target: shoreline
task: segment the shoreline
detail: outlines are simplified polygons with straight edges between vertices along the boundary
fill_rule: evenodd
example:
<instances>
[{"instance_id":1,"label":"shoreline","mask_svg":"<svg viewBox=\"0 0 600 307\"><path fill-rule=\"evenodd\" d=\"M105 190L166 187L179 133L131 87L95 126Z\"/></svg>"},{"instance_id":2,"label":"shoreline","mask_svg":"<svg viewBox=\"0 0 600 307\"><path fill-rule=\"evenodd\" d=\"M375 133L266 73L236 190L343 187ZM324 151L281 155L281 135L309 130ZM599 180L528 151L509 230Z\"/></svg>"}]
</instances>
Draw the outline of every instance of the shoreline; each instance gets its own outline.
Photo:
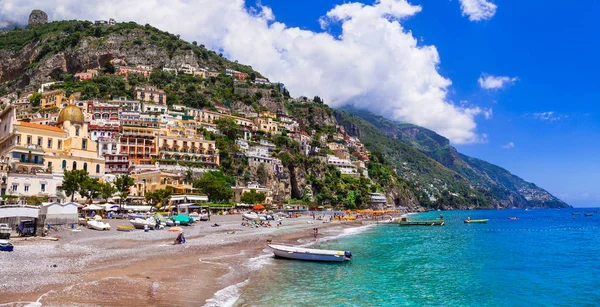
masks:
<instances>
[{"instance_id":1,"label":"shoreline","mask_svg":"<svg viewBox=\"0 0 600 307\"><path fill-rule=\"evenodd\" d=\"M175 235L164 230L145 233L141 230L128 233L115 231L101 232L84 229L79 233L63 230L51 235L60 237L60 241L23 241L15 243L15 252L0 254L0 262L11 264L0 270L0 290L4 292L0 299L0 306L21 306L17 302L39 302L44 306L69 305L127 305L184 306L197 305L218 306L227 291L248 280L252 271L252 260L262 255L267 255L266 246L267 239L283 243L295 244L312 241L312 228L316 227L333 233L363 226L361 221L351 221L324 223L305 217L284 220L281 228L266 228L250 229L240 225L241 215L215 216L211 222L204 222L185 228L187 243L183 245L171 245ZM129 224L123 220L111 220L110 224ZM219 223L221 227L210 227L215 223Z\"/></svg>"}]
</instances>

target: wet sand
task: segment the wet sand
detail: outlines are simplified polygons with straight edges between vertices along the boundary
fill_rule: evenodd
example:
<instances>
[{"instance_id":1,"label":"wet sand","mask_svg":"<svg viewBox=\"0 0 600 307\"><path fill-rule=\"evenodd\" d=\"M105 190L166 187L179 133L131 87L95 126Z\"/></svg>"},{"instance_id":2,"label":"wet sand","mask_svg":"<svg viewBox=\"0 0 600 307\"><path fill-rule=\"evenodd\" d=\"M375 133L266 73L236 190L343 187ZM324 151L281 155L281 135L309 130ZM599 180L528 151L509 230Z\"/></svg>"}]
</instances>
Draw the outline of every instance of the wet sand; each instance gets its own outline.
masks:
<instances>
[{"instance_id":1,"label":"wet sand","mask_svg":"<svg viewBox=\"0 0 600 307\"><path fill-rule=\"evenodd\" d=\"M116 226L130 224L123 220L110 220L113 230L104 232L84 229L80 232L65 230L50 234L59 237L60 241L27 241L15 243L15 253L0 253L0 304L12 302L39 302L44 306L138 306L142 305L163 306L219 306L223 301L214 294L227 287L242 283L252 274L254 257L270 254L266 247L266 240L271 239L277 242L288 243L309 242L312 238L312 228L317 227L330 233L341 232L344 228L360 226L360 222L340 222L308 224L313 218L284 219L282 228L249 228L241 226L241 215L214 216L210 222L201 222L194 226L184 227L188 243L181 245L171 245L176 235L165 230L145 232L141 230L130 232L117 232ZM216 222L222 227L210 227Z\"/></svg>"}]
</instances>

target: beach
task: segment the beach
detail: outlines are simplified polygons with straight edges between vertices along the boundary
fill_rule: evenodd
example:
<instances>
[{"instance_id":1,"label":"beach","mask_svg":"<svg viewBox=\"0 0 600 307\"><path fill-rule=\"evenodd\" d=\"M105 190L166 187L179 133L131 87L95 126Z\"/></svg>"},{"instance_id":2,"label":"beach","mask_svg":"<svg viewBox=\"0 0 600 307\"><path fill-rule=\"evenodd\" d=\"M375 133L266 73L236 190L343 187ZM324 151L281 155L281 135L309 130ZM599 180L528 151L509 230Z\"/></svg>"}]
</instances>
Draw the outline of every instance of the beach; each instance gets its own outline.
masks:
<instances>
[{"instance_id":1,"label":"beach","mask_svg":"<svg viewBox=\"0 0 600 307\"><path fill-rule=\"evenodd\" d=\"M10 253L0 253L0 304L16 306L37 302L44 306L76 305L81 306L137 306L141 305L164 306L221 306L233 303L255 269L259 270L259 258L272 256L266 247L266 240L294 244L305 244L313 241L311 229L318 227L322 236L336 236L346 229L362 226L360 221L336 221L325 223L308 216L283 220L281 228L249 228L241 225L241 215L211 216L211 222L199 222L193 226L183 227L188 242L182 245L172 245L177 234L163 230L146 232L139 230L128 232L115 231L118 225L129 225L128 220L109 220L113 230L107 231L96 231L81 227L81 232L75 232L68 228L50 232L48 236L57 237L58 241L36 239L23 241L15 240L15 251ZM212 227L216 222L220 227Z\"/></svg>"}]
</instances>

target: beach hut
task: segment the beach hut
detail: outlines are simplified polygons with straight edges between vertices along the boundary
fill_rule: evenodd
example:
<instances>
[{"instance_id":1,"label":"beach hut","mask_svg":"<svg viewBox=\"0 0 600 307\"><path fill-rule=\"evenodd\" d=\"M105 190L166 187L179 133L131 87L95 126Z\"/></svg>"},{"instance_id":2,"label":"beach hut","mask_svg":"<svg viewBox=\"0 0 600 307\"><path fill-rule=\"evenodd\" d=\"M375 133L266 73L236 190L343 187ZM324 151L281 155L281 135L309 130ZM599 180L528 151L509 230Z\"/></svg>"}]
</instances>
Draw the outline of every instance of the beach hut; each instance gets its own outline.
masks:
<instances>
[{"instance_id":1,"label":"beach hut","mask_svg":"<svg viewBox=\"0 0 600 307\"><path fill-rule=\"evenodd\" d=\"M69 203L61 204L57 202L46 202L41 204L40 211L40 218L45 219L44 224L58 225L69 224L73 224L78 222L78 203Z\"/></svg>"}]
</instances>

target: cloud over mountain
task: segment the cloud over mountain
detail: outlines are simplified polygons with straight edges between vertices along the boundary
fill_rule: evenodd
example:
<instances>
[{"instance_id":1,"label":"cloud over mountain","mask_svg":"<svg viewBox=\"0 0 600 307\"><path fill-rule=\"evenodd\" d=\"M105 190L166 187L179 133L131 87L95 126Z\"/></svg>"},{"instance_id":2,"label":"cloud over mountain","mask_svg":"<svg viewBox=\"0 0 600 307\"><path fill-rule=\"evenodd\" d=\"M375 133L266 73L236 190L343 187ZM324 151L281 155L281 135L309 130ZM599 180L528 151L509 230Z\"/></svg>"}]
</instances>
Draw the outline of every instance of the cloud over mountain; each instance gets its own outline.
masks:
<instances>
[{"instance_id":1,"label":"cloud over mountain","mask_svg":"<svg viewBox=\"0 0 600 307\"><path fill-rule=\"evenodd\" d=\"M319 20L321 27L326 28L333 24L341 26L341 34L335 37L325 31L310 31L288 26L278 21L270 8L260 5L248 8L243 0L222 1L218 0L150 0L124 3L118 0L88 1L66 0L1 0L0 5L0 20L24 22L32 9L38 8L47 12L51 20L70 19L106 19L113 17L120 21L135 21L142 24L148 23L161 29L179 34L186 40L195 40L215 50L222 50L227 57L252 66L273 80L284 82L293 95L322 96L328 104L334 107L351 104L390 118L423 126L442 134L457 144L479 142L485 137L477 134L475 118L484 115L485 110L475 106L457 105L448 99L447 93L452 81L439 74L440 57L435 46L420 45L411 32L403 27L402 21L420 12L422 7L409 4L406 0L376 0L373 4L349 3L335 6Z\"/></svg>"}]
</instances>

